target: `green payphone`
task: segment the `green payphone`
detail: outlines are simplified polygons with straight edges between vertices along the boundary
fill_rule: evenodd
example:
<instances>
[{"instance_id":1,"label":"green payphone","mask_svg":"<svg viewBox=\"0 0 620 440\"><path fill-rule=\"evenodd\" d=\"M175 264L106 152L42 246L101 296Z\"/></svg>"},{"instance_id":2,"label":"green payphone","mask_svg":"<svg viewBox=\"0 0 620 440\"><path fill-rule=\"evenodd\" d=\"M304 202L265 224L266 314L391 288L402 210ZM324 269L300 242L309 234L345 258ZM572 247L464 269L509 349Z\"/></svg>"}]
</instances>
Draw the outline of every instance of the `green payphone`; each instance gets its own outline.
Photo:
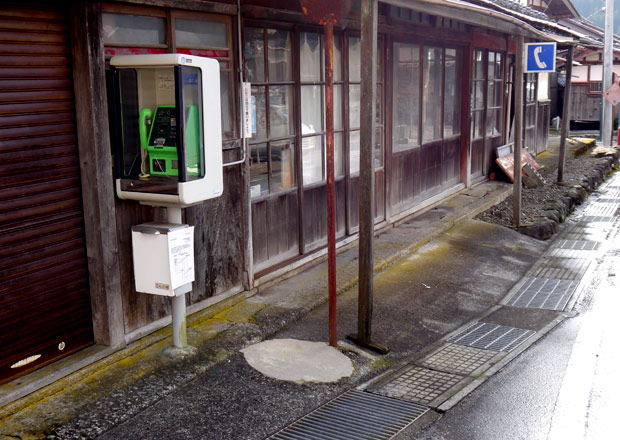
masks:
<instances>
[{"instance_id":1,"label":"green payphone","mask_svg":"<svg viewBox=\"0 0 620 440\"><path fill-rule=\"evenodd\" d=\"M155 175L178 176L179 170L177 144L178 119L176 106L170 105L161 105L156 107L154 116L151 109L147 108L140 109L139 124L140 143L145 152L144 158L148 157L149 173ZM185 105L185 120L186 164L188 174L195 176L199 173L200 143L199 120L199 110L197 105Z\"/></svg>"}]
</instances>

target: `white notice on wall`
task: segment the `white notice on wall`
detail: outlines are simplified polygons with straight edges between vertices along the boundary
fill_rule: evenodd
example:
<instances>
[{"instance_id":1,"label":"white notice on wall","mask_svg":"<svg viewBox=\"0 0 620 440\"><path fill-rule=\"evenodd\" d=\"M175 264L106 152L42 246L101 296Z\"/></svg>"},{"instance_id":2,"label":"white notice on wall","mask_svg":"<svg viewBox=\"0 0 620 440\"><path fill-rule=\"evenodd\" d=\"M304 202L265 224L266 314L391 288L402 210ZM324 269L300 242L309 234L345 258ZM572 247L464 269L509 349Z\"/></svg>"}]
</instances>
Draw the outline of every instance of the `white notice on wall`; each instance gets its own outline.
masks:
<instances>
[{"instance_id":1,"label":"white notice on wall","mask_svg":"<svg viewBox=\"0 0 620 440\"><path fill-rule=\"evenodd\" d=\"M243 105L243 124L244 138L252 138L252 122L254 119L252 103L251 83L245 82L242 83Z\"/></svg>"},{"instance_id":2,"label":"white notice on wall","mask_svg":"<svg viewBox=\"0 0 620 440\"><path fill-rule=\"evenodd\" d=\"M168 233L169 256L171 275L171 283L174 289L194 281L195 280L194 267L194 248L193 241L194 226L170 231Z\"/></svg>"}]
</instances>

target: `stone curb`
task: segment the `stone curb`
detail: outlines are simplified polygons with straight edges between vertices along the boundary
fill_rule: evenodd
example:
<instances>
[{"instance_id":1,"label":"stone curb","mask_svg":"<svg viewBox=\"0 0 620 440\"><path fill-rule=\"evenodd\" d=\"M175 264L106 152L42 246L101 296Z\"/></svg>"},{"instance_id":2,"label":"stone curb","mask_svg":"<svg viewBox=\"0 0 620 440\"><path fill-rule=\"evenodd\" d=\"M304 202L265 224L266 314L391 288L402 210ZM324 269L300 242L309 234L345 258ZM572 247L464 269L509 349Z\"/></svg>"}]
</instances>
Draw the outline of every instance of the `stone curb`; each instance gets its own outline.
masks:
<instances>
[{"instance_id":1,"label":"stone curb","mask_svg":"<svg viewBox=\"0 0 620 440\"><path fill-rule=\"evenodd\" d=\"M576 206L581 204L585 199L587 194L595 190L620 163L620 151L616 150L613 154L606 156L606 162L601 164L582 180L581 184L567 188L563 197L548 203L545 207L545 217L540 219L532 224L526 225L516 228L518 232L540 240L547 240L557 233L560 225L574 210Z\"/></svg>"}]
</instances>

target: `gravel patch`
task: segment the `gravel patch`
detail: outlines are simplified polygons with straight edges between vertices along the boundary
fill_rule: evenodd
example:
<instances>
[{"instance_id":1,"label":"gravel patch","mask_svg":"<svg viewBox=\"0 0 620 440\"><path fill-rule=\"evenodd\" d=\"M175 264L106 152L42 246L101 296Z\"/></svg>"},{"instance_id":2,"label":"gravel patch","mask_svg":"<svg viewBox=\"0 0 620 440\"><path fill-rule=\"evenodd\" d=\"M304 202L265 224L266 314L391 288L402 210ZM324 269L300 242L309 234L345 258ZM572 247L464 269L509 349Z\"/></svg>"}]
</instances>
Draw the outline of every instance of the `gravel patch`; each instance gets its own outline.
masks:
<instances>
[{"instance_id":1,"label":"gravel patch","mask_svg":"<svg viewBox=\"0 0 620 440\"><path fill-rule=\"evenodd\" d=\"M541 154L536 159L543 167L540 171L546 182L544 185L534 188L522 187L522 203L521 226L531 226L546 222L550 219L557 223L562 222L575 205L581 203L584 195L597 187L607 175L612 166L612 161L617 168L618 160L618 151L614 158L606 157L594 157L588 153L575 157L574 150L577 148L568 148L564 168L564 183L557 184L557 170L559 143L559 137L550 139L548 151ZM502 202L479 214L475 219L512 228L513 218L513 197L509 196ZM549 239L550 235L536 238ZM574 193L583 193L579 197Z\"/></svg>"}]
</instances>

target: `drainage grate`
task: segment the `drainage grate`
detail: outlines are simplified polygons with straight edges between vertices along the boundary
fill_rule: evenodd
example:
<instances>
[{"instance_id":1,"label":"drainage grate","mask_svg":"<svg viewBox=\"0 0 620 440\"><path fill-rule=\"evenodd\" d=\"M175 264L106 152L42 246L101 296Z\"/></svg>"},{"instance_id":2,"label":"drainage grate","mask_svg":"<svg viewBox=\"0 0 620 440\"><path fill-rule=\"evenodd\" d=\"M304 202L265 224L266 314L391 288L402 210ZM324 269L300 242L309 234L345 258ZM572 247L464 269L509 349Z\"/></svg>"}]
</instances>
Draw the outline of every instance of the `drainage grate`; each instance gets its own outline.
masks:
<instances>
[{"instance_id":1,"label":"drainage grate","mask_svg":"<svg viewBox=\"0 0 620 440\"><path fill-rule=\"evenodd\" d=\"M597 199L593 202L600 203L620 203L620 199L614 198L600 198L598 199Z\"/></svg>"},{"instance_id":2,"label":"drainage grate","mask_svg":"<svg viewBox=\"0 0 620 440\"><path fill-rule=\"evenodd\" d=\"M268 438L281 440L296 439L356 440L363 439L391 439L397 434L427 412L428 408L417 404L398 400L361 391L349 391L329 402Z\"/></svg>"},{"instance_id":3,"label":"drainage grate","mask_svg":"<svg viewBox=\"0 0 620 440\"><path fill-rule=\"evenodd\" d=\"M436 400L461 382L464 378L458 375L414 366L409 366L397 373L398 375L385 383L380 382L378 386L370 388L368 391L390 397L418 403L425 405L430 405L434 403L438 405L454 394L452 393L439 401Z\"/></svg>"},{"instance_id":4,"label":"drainage grate","mask_svg":"<svg viewBox=\"0 0 620 440\"><path fill-rule=\"evenodd\" d=\"M613 222L614 219L613 216L599 216L589 215L581 218L581 221L584 222L592 223L597 222Z\"/></svg>"},{"instance_id":5,"label":"drainage grate","mask_svg":"<svg viewBox=\"0 0 620 440\"><path fill-rule=\"evenodd\" d=\"M579 251L564 250L558 249L552 249L549 255L545 257L543 261L532 269L531 276L538 278L554 279L561 280L579 280L583 277L592 261L590 258L574 258Z\"/></svg>"},{"instance_id":6,"label":"drainage grate","mask_svg":"<svg viewBox=\"0 0 620 440\"><path fill-rule=\"evenodd\" d=\"M613 215L613 213L618 207L607 203L600 204L595 202L587 207L584 212L589 216L600 217L604 217Z\"/></svg>"},{"instance_id":7,"label":"drainage grate","mask_svg":"<svg viewBox=\"0 0 620 440\"><path fill-rule=\"evenodd\" d=\"M539 278L529 278L510 300L507 304L510 306L528 308L544 309L562 311L575 291L578 285L577 281L562 280Z\"/></svg>"},{"instance_id":8,"label":"drainage grate","mask_svg":"<svg viewBox=\"0 0 620 440\"><path fill-rule=\"evenodd\" d=\"M483 366L488 364L497 354L498 352L462 345L448 343L438 350L418 363L424 367L440 371L457 374L470 375Z\"/></svg>"},{"instance_id":9,"label":"drainage grate","mask_svg":"<svg viewBox=\"0 0 620 440\"><path fill-rule=\"evenodd\" d=\"M462 345L484 349L508 352L515 348L530 337L536 333L534 331L499 325L480 322L448 340L450 342Z\"/></svg>"},{"instance_id":10,"label":"drainage grate","mask_svg":"<svg viewBox=\"0 0 620 440\"><path fill-rule=\"evenodd\" d=\"M577 250L597 250L601 244L595 241L581 240L561 240L557 243L556 247L560 249Z\"/></svg>"}]
</instances>

